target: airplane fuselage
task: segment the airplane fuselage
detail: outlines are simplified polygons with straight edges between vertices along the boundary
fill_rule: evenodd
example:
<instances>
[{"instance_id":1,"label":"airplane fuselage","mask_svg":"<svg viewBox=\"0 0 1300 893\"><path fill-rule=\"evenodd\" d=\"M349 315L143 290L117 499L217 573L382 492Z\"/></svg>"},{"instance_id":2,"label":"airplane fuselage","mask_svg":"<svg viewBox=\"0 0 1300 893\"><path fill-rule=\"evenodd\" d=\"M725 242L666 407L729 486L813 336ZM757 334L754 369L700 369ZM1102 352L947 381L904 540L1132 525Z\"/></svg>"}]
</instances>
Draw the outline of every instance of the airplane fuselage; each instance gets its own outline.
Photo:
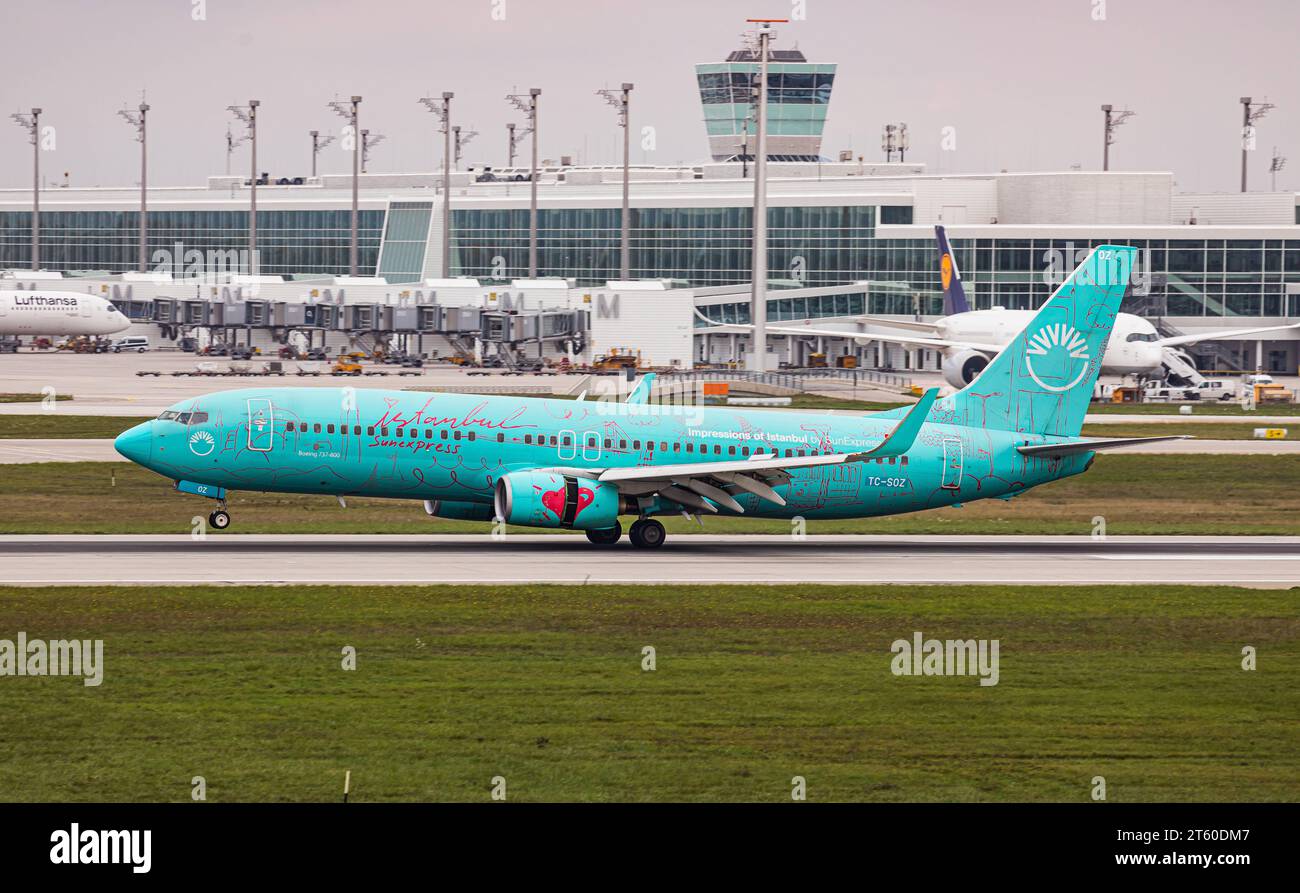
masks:
<instances>
[{"instance_id":1,"label":"airplane fuselage","mask_svg":"<svg viewBox=\"0 0 1300 893\"><path fill-rule=\"evenodd\" d=\"M0 335L47 335L92 336L113 334L129 327L130 321L106 299L84 293L41 290L0 290Z\"/></svg>"},{"instance_id":2,"label":"airplane fuselage","mask_svg":"<svg viewBox=\"0 0 1300 893\"><path fill-rule=\"evenodd\" d=\"M1102 370L1105 375L1155 375L1161 372L1163 358L1162 350L1155 342L1159 337L1153 325L1147 320L1133 314L1118 313L1106 349ZM941 318L935 323L938 336L950 340L1006 345L1029 324L1036 312L1030 310L988 309L970 311Z\"/></svg>"},{"instance_id":3,"label":"airplane fuselage","mask_svg":"<svg viewBox=\"0 0 1300 893\"><path fill-rule=\"evenodd\" d=\"M879 444L905 410L857 416L801 412L428 393L342 388L260 388L214 393L178 403L160 417L122 435L118 448L131 459L169 478L233 490L371 496L492 505L497 480L508 473L557 468L580 476L593 470L746 460L756 455L796 456L862 452ZM932 414L906 456L795 469L775 490L786 500L783 506L747 493L736 495L745 515L764 517L844 518L889 515L992 497L1009 498L1027 488L1084 471L1091 453L1054 459L1028 458L1015 451L1018 444L1047 442L1046 436L936 422ZM682 506L668 503L645 513L679 513Z\"/></svg>"}]
</instances>

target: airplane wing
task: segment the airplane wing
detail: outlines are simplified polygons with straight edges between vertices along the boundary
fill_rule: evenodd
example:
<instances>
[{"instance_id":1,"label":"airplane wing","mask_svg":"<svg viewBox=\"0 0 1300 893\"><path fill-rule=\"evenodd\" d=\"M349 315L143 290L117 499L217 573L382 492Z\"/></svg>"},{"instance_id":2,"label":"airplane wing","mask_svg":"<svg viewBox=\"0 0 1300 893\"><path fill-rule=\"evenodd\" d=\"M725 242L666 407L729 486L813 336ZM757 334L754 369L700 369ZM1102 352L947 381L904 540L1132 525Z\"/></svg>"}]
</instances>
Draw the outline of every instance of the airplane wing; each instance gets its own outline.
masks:
<instances>
[{"instance_id":1,"label":"airplane wing","mask_svg":"<svg viewBox=\"0 0 1300 893\"><path fill-rule=\"evenodd\" d=\"M937 323L909 320L896 320L882 317L864 316L855 316L856 320L866 323L915 331L934 333L938 331Z\"/></svg>"},{"instance_id":2,"label":"airplane wing","mask_svg":"<svg viewBox=\"0 0 1300 893\"><path fill-rule=\"evenodd\" d=\"M859 332L801 327L769 326L765 327L768 333L791 335L820 336L852 339L861 342L877 341L938 349L971 349L994 354L1003 350L1003 345L935 338L920 336L886 334L874 331ZM707 318L696 309L696 315L710 325L719 328L752 331L752 324L738 324L720 323Z\"/></svg>"},{"instance_id":3,"label":"airplane wing","mask_svg":"<svg viewBox=\"0 0 1300 893\"><path fill-rule=\"evenodd\" d=\"M761 453L745 459L716 462L708 461L649 466L572 470L576 474L615 484L622 492L636 496L658 495L692 510L716 512L715 502L737 512L745 511L734 495L748 493L778 505L785 505L785 500L772 488L790 481L790 471L801 468L864 461L901 456L912 447L938 395L938 388L930 388L877 446L862 452L783 457L773 453Z\"/></svg>"},{"instance_id":4,"label":"airplane wing","mask_svg":"<svg viewBox=\"0 0 1300 893\"><path fill-rule=\"evenodd\" d=\"M1163 347L1171 347L1197 343L1203 341L1276 331L1290 330L1300 328L1300 323L1286 325L1254 328L1219 330L1213 332L1191 335L1178 336L1157 340L1156 344Z\"/></svg>"},{"instance_id":5,"label":"airplane wing","mask_svg":"<svg viewBox=\"0 0 1300 893\"><path fill-rule=\"evenodd\" d=\"M1136 438L1104 439L1094 439L1047 444L1023 445L1017 448L1020 453L1032 457L1040 457L1055 458L1085 452L1119 448L1135 445L1165 441L1188 439L1193 435L1168 435L1163 436Z\"/></svg>"}]
</instances>

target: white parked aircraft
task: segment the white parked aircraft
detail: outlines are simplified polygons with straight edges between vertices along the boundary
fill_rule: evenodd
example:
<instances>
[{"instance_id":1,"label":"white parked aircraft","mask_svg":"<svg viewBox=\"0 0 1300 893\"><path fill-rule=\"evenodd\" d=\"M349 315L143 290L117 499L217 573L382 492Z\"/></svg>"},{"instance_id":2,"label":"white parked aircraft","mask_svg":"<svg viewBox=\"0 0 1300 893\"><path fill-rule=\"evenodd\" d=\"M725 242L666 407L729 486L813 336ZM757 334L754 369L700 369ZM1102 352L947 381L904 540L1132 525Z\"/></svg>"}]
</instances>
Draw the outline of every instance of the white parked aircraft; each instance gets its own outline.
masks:
<instances>
[{"instance_id":1,"label":"white parked aircraft","mask_svg":"<svg viewBox=\"0 0 1300 893\"><path fill-rule=\"evenodd\" d=\"M946 316L932 322L904 321L879 317L861 316L856 318L862 323L892 328L894 333L874 329L858 332L795 325L767 326L768 333L793 335L850 338L859 343L882 342L938 350L942 357L942 372L946 381L957 390L971 383L998 353L1025 328L1038 311L1004 309L970 310L956 263L942 226L936 226ZM1216 330L1203 334L1162 337L1148 319L1133 314L1118 312L1103 359L1102 374L1168 379L1175 384L1193 384L1202 378L1189 358L1177 348L1197 342L1300 328L1300 323L1277 326ZM708 323L726 328L750 330L753 326L715 323L697 312ZM900 335L897 330L914 333Z\"/></svg>"},{"instance_id":2,"label":"white parked aircraft","mask_svg":"<svg viewBox=\"0 0 1300 893\"><path fill-rule=\"evenodd\" d=\"M10 336L19 335L107 335L122 331L130 325L130 321L107 299L85 293L36 290L0 290L0 335Z\"/></svg>"}]
</instances>

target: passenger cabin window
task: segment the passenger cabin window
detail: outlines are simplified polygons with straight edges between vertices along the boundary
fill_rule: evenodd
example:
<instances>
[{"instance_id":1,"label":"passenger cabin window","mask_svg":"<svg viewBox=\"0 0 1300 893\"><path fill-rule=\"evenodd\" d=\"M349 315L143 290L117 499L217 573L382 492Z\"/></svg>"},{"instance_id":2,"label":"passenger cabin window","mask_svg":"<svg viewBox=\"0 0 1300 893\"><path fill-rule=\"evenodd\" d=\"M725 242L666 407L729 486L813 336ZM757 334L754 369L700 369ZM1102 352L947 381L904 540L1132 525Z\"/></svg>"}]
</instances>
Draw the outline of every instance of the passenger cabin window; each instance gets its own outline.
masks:
<instances>
[{"instance_id":1,"label":"passenger cabin window","mask_svg":"<svg viewBox=\"0 0 1300 893\"><path fill-rule=\"evenodd\" d=\"M367 426L367 436L373 436L375 432L374 426Z\"/></svg>"},{"instance_id":2,"label":"passenger cabin window","mask_svg":"<svg viewBox=\"0 0 1300 893\"><path fill-rule=\"evenodd\" d=\"M321 433L321 425L318 423L313 423L313 433Z\"/></svg>"},{"instance_id":3,"label":"passenger cabin window","mask_svg":"<svg viewBox=\"0 0 1300 893\"><path fill-rule=\"evenodd\" d=\"M395 433L397 438L402 438L404 433L404 428L397 428Z\"/></svg>"},{"instance_id":4,"label":"passenger cabin window","mask_svg":"<svg viewBox=\"0 0 1300 893\"><path fill-rule=\"evenodd\" d=\"M327 433L332 434L334 433L335 426L332 423L327 425Z\"/></svg>"},{"instance_id":5,"label":"passenger cabin window","mask_svg":"<svg viewBox=\"0 0 1300 893\"><path fill-rule=\"evenodd\" d=\"M497 437L497 443L504 443L505 438L503 433L498 432ZM567 437L566 442L567 444Z\"/></svg>"}]
</instances>

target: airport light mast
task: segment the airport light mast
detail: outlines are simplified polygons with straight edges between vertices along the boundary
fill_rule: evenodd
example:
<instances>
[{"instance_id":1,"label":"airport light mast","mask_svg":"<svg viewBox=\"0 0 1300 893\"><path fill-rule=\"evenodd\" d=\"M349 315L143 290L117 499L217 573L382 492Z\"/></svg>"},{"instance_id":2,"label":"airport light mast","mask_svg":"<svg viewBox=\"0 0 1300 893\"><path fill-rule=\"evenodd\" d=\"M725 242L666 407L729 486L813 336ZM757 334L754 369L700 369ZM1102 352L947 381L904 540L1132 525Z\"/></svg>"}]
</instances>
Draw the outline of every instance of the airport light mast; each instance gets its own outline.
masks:
<instances>
[{"instance_id":1,"label":"airport light mast","mask_svg":"<svg viewBox=\"0 0 1300 893\"><path fill-rule=\"evenodd\" d=\"M537 192L538 168L538 99L542 91L538 88L530 88L528 95L510 94L505 98L527 117L528 128L526 132L531 134L530 202L529 247L529 278L535 278L537 274L537 245L538 223Z\"/></svg>"},{"instance_id":2,"label":"airport light mast","mask_svg":"<svg viewBox=\"0 0 1300 893\"><path fill-rule=\"evenodd\" d=\"M359 195L358 190L361 147L358 125L359 119L359 105L362 100L361 96L353 95L349 101L335 100L328 103L329 108L347 120L353 149L351 214L350 233L350 275L354 277L359 275L358 227L359 221Z\"/></svg>"},{"instance_id":3,"label":"airport light mast","mask_svg":"<svg viewBox=\"0 0 1300 893\"><path fill-rule=\"evenodd\" d=\"M319 130L311 130L310 134L312 138L312 150L311 173L312 178L317 177L317 159L320 151L335 141L336 137L332 135L321 136Z\"/></svg>"},{"instance_id":4,"label":"airport light mast","mask_svg":"<svg viewBox=\"0 0 1300 893\"><path fill-rule=\"evenodd\" d=\"M440 130L444 135L443 176L442 180L443 194L442 258L442 279L450 278L450 252L451 234L450 189L451 140L450 115L451 101L454 97L454 92L443 92L441 98L425 97L418 100L428 110L437 115L440 122Z\"/></svg>"},{"instance_id":5,"label":"airport light mast","mask_svg":"<svg viewBox=\"0 0 1300 893\"><path fill-rule=\"evenodd\" d=\"M1106 104L1101 106L1104 116L1103 170L1109 171L1109 148L1114 142L1114 130L1137 113L1126 109L1116 113L1112 104Z\"/></svg>"},{"instance_id":6,"label":"airport light mast","mask_svg":"<svg viewBox=\"0 0 1300 893\"><path fill-rule=\"evenodd\" d=\"M630 155L630 135L629 116L630 94L634 86L632 83L623 83L619 91L608 89L597 90L597 94L603 97L606 102L618 110L619 124L623 129L622 211L621 216L620 251L620 279L626 281L630 279L630 211L629 207Z\"/></svg>"},{"instance_id":7,"label":"airport light mast","mask_svg":"<svg viewBox=\"0 0 1300 893\"><path fill-rule=\"evenodd\" d=\"M1271 191L1276 192L1277 173L1281 171L1285 166L1287 161L1286 157L1279 154L1277 147L1274 147L1269 170L1272 176Z\"/></svg>"},{"instance_id":8,"label":"airport light mast","mask_svg":"<svg viewBox=\"0 0 1300 893\"><path fill-rule=\"evenodd\" d=\"M469 143L476 136L480 134L476 131L463 131L460 126L453 127L454 139L454 164L458 171L463 154L463 146Z\"/></svg>"},{"instance_id":9,"label":"airport light mast","mask_svg":"<svg viewBox=\"0 0 1300 893\"><path fill-rule=\"evenodd\" d=\"M228 124L226 134L226 167L225 172L228 176L231 172L231 158L235 148L248 140L247 134L236 138L233 134Z\"/></svg>"},{"instance_id":10,"label":"airport light mast","mask_svg":"<svg viewBox=\"0 0 1300 893\"><path fill-rule=\"evenodd\" d=\"M768 68L772 33L771 24L789 21L785 19L750 19L746 21L760 26L751 39L759 64L757 91L756 142L754 173L753 243L752 264L751 319L753 326L753 348L752 371L765 372L767 344L766 322L767 256L767 191L766 176L767 154L767 136Z\"/></svg>"},{"instance_id":11,"label":"airport light mast","mask_svg":"<svg viewBox=\"0 0 1300 893\"><path fill-rule=\"evenodd\" d=\"M250 208L248 230L248 243L250 272L258 266L256 261L257 243L257 215L256 192L258 183L257 156L257 134L256 130L257 110L261 101L251 98L247 106L229 106L228 111L245 124L251 150Z\"/></svg>"},{"instance_id":12,"label":"airport light mast","mask_svg":"<svg viewBox=\"0 0 1300 893\"><path fill-rule=\"evenodd\" d=\"M1255 149L1255 123L1276 106L1269 102L1255 103L1251 97L1243 97L1239 100L1243 107L1242 140L1241 171L1241 192L1245 193L1247 189L1247 164L1248 152Z\"/></svg>"},{"instance_id":13,"label":"airport light mast","mask_svg":"<svg viewBox=\"0 0 1300 893\"><path fill-rule=\"evenodd\" d=\"M31 229L31 266L33 270L40 270L40 132L39 119L42 112L42 108L32 108L30 113L15 113L10 116L13 120L28 131L34 151L33 207Z\"/></svg>"},{"instance_id":14,"label":"airport light mast","mask_svg":"<svg viewBox=\"0 0 1300 893\"><path fill-rule=\"evenodd\" d=\"M148 229L147 216L147 116L150 106L142 100L136 111L126 108L118 110L118 115L136 128L138 141L141 145L140 203L139 222L138 271L142 273L147 272L147 233Z\"/></svg>"},{"instance_id":15,"label":"airport light mast","mask_svg":"<svg viewBox=\"0 0 1300 893\"><path fill-rule=\"evenodd\" d=\"M507 168L513 168L516 151L516 124L512 123L507 123L508 137L508 159Z\"/></svg>"},{"instance_id":16,"label":"airport light mast","mask_svg":"<svg viewBox=\"0 0 1300 893\"><path fill-rule=\"evenodd\" d=\"M361 173L367 173L370 151L373 146L377 145L387 138L384 134L376 133L372 135L370 130L366 129L361 131Z\"/></svg>"}]
</instances>

